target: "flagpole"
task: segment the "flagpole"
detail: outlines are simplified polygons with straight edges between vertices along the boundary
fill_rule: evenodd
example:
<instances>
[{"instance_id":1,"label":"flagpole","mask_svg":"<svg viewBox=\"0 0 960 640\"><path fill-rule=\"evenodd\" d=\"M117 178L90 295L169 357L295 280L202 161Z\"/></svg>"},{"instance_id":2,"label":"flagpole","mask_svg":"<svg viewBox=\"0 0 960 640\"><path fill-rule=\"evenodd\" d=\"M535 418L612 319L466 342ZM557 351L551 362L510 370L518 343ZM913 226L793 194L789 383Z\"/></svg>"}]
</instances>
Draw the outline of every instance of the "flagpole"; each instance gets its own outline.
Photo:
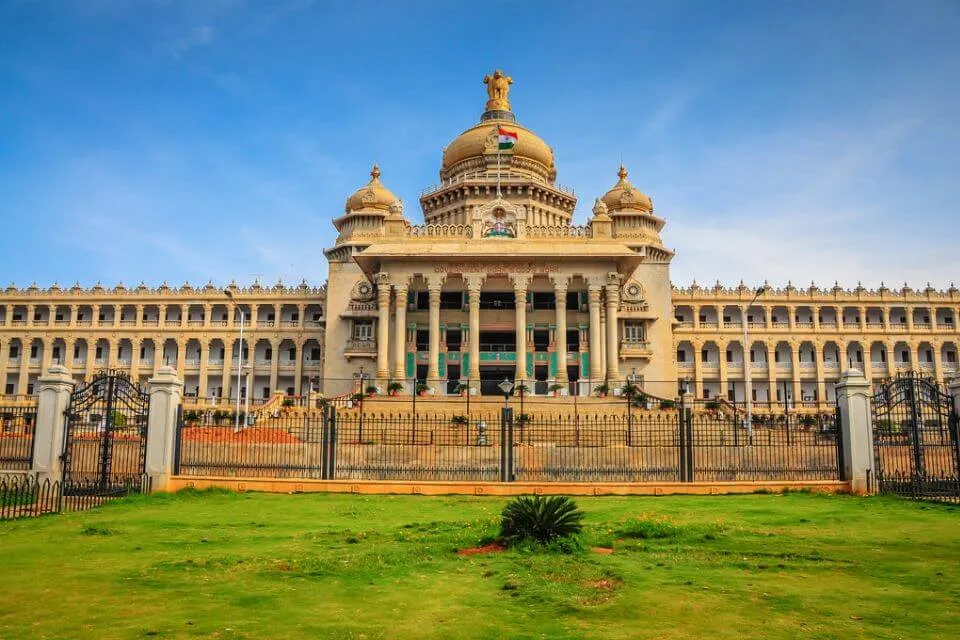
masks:
<instances>
[{"instance_id":1,"label":"flagpole","mask_svg":"<svg viewBox=\"0 0 960 640\"><path fill-rule=\"evenodd\" d=\"M497 158L497 197L500 198L501 196L501 179L500 175L501 169L501 161L500 163L501 150L499 142L499 125L497 128L498 151Z\"/></svg>"}]
</instances>

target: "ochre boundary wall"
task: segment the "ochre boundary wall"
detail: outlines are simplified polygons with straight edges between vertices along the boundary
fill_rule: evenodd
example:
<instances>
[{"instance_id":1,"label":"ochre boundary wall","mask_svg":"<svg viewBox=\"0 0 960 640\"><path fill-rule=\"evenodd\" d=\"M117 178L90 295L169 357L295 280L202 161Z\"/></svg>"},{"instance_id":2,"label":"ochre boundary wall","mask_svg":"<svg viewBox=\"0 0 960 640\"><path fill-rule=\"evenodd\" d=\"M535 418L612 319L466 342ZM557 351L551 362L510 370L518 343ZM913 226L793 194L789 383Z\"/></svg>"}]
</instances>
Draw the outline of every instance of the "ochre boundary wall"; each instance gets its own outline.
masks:
<instances>
[{"instance_id":1,"label":"ochre boundary wall","mask_svg":"<svg viewBox=\"0 0 960 640\"><path fill-rule=\"evenodd\" d=\"M171 478L165 487L165 491L176 491L189 488L200 489L216 487L237 491L251 491L281 493L335 493L425 495L474 495L507 496L526 494L601 495L711 495L752 493L764 491L777 492L792 490L805 490L829 493L849 493L851 489L849 481L779 481L684 483L598 483L576 482L527 483L520 482L496 483L444 481L368 481L218 477L208 476L176 476Z\"/></svg>"}]
</instances>

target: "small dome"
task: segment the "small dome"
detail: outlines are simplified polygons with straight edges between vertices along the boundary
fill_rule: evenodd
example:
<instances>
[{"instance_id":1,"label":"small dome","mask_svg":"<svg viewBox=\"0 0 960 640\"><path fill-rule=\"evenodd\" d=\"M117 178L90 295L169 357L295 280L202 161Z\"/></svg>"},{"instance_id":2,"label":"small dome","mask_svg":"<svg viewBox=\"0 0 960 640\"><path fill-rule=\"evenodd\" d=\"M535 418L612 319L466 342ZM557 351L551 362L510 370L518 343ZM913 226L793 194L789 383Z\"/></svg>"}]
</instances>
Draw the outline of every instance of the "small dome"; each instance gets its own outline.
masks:
<instances>
[{"instance_id":1,"label":"small dome","mask_svg":"<svg viewBox=\"0 0 960 640\"><path fill-rule=\"evenodd\" d=\"M621 163L618 173L619 180L616 185L601 198L607 206L611 214L621 210L636 210L648 212L652 212L653 208L651 198L634 187L627 179L628 172Z\"/></svg>"},{"instance_id":2,"label":"small dome","mask_svg":"<svg viewBox=\"0 0 960 640\"><path fill-rule=\"evenodd\" d=\"M398 199L390 190L383 186L379 179L381 174L379 167L375 164L370 172L371 180L347 199L345 207L345 213L361 211L381 211L388 214L391 206Z\"/></svg>"},{"instance_id":3,"label":"small dome","mask_svg":"<svg viewBox=\"0 0 960 640\"><path fill-rule=\"evenodd\" d=\"M487 120L465 131L456 138L444 149L442 166L443 172L465 160L490 154L496 155L498 148L498 127L517 133L517 141L509 155L520 158L526 158L541 164L549 172L554 171L554 158L552 149L539 137L527 128L510 121ZM509 153L504 153L505 158Z\"/></svg>"}]
</instances>

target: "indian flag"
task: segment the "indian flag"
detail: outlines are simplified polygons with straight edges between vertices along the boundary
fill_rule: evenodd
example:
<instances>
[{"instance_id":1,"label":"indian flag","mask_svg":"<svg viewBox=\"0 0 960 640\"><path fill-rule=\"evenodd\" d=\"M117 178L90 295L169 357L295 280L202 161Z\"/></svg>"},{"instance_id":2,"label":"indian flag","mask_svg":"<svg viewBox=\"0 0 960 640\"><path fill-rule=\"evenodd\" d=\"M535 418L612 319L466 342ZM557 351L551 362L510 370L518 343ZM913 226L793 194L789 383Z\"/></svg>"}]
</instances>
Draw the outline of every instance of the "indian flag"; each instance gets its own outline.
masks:
<instances>
[{"instance_id":1,"label":"indian flag","mask_svg":"<svg viewBox=\"0 0 960 640\"><path fill-rule=\"evenodd\" d=\"M512 149L518 141L518 134L514 131L510 131L502 127L498 127L498 146L499 150L503 150Z\"/></svg>"}]
</instances>

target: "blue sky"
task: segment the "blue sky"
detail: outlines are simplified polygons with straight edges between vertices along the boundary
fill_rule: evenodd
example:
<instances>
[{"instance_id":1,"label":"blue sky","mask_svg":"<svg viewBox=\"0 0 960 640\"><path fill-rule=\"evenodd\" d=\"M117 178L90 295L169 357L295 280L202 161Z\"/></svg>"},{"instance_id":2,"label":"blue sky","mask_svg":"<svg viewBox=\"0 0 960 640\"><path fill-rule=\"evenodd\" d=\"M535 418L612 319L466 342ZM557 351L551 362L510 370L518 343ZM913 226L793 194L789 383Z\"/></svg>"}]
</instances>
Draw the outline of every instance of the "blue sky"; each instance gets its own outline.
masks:
<instances>
[{"instance_id":1,"label":"blue sky","mask_svg":"<svg viewBox=\"0 0 960 640\"><path fill-rule=\"evenodd\" d=\"M3 0L0 4L0 212L5 239L0 282L81 284L215 282L266 280L324 282L326 271L322 250L336 239L330 220L341 213L345 198L367 180L371 163L380 162L384 183L405 201L407 215L420 222L419 191L437 181L442 147L477 120L486 97L481 77L498 66L514 77L512 103L519 120L555 147L560 183L575 189L580 199L575 220L584 222L594 199L612 186L621 155L636 186L653 196L657 213L668 220L663 239L675 251L673 282L776 283L902 286L946 285L960 278L956 189L960 172L960 3L950 1L782 2L326 2L319 0Z\"/></svg>"}]
</instances>

